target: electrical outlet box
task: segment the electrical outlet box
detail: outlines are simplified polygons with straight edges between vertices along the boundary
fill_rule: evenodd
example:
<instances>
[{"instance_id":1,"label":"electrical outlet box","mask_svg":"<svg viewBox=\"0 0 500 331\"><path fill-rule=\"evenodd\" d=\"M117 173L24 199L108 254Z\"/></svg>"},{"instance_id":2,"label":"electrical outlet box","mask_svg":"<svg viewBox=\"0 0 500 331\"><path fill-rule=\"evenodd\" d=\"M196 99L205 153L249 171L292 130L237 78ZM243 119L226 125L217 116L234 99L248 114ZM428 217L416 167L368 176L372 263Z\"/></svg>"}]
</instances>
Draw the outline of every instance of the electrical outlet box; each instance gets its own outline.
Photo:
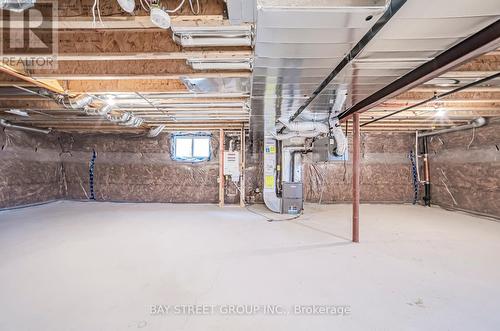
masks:
<instances>
[{"instance_id":1,"label":"electrical outlet box","mask_svg":"<svg viewBox=\"0 0 500 331\"><path fill-rule=\"evenodd\" d=\"M335 139L329 137L325 137L316 140L313 144L312 149L312 160L315 162L341 161L347 161L349 152L347 148L343 156L337 156L333 153L336 147Z\"/></svg>"}]
</instances>

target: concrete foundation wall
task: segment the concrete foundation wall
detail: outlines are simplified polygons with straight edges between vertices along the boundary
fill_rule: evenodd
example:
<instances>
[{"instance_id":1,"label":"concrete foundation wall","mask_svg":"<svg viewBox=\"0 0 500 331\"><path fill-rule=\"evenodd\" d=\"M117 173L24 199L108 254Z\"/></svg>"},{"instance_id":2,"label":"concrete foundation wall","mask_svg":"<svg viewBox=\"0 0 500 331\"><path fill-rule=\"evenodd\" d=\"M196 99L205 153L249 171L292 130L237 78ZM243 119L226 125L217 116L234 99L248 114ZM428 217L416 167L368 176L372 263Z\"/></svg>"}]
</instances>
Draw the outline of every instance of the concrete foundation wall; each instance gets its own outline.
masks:
<instances>
[{"instance_id":1,"label":"concrete foundation wall","mask_svg":"<svg viewBox=\"0 0 500 331\"><path fill-rule=\"evenodd\" d=\"M64 198L64 186L62 172L62 164L60 160L60 147L58 135L47 135L4 128L0 128L0 208L10 207L44 202Z\"/></svg>"},{"instance_id":2,"label":"concrete foundation wall","mask_svg":"<svg viewBox=\"0 0 500 331\"><path fill-rule=\"evenodd\" d=\"M478 212L500 217L500 123L492 123L484 127L476 129L440 135L429 138L429 148L432 203L447 207L457 208L470 211Z\"/></svg>"},{"instance_id":3,"label":"concrete foundation wall","mask_svg":"<svg viewBox=\"0 0 500 331\"><path fill-rule=\"evenodd\" d=\"M414 194L412 180L411 166L408 154L414 141L414 135L406 133L361 133L361 202L378 202L403 203L413 201ZM307 201L312 202L332 203L339 202L352 202L352 136L349 136L349 160L345 162L341 161L322 163L313 163L308 155L305 159L304 170L305 197Z\"/></svg>"}]
</instances>

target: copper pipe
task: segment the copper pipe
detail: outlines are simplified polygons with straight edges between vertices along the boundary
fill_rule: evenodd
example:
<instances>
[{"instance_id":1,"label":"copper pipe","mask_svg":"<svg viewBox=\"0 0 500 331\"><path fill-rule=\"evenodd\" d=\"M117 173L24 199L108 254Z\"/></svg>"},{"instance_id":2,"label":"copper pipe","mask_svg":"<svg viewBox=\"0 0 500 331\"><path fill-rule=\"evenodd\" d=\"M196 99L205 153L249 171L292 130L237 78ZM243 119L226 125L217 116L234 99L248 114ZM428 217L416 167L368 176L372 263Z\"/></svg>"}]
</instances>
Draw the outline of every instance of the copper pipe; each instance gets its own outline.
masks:
<instances>
[{"instance_id":1,"label":"copper pipe","mask_svg":"<svg viewBox=\"0 0 500 331\"><path fill-rule=\"evenodd\" d=\"M358 243L359 241L359 216L360 194L360 128L360 116L358 112L353 115L353 175L352 179L353 191L353 216L352 237L352 241Z\"/></svg>"}]
</instances>

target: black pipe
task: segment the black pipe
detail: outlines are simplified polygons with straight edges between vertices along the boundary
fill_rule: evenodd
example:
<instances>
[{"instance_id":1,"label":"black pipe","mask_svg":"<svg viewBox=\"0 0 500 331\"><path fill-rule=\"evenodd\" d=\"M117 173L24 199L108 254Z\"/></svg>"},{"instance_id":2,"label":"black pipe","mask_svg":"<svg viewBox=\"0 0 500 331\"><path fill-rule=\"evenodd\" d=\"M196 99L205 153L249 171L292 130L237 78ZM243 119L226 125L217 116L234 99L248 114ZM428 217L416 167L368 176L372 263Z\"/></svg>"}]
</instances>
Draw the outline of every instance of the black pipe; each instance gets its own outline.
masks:
<instances>
[{"instance_id":1,"label":"black pipe","mask_svg":"<svg viewBox=\"0 0 500 331\"><path fill-rule=\"evenodd\" d=\"M384 119L405 111L407 111L420 106L429 102L438 100L450 95L456 93L460 92L474 86L479 85L493 79L500 77L500 72L495 74L465 85L446 92L438 95L437 94L432 97L420 102L404 108L383 116L364 123L361 125L362 127Z\"/></svg>"},{"instance_id":2,"label":"black pipe","mask_svg":"<svg viewBox=\"0 0 500 331\"><path fill-rule=\"evenodd\" d=\"M412 88L449 69L451 66L455 65L481 53L477 50L492 46L500 37L500 19L485 28L427 62L378 91L359 102L354 105L340 114L337 118L342 119L350 116L357 112L362 112L369 109L374 106L387 99Z\"/></svg>"},{"instance_id":3,"label":"black pipe","mask_svg":"<svg viewBox=\"0 0 500 331\"><path fill-rule=\"evenodd\" d=\"M278 140L277 139L275 144L276 148L276 165L277 163L276 172L276 183L275 188L277 197L281 197L282 195L282 145L282 141Z\"/></svg>"},{"instance_id":4,"label":"black pipe","mask_svg":"<svg viewBox=\"0 0 500 331\"><path fill-rule=\"evenodd\" d=\"M375 36L399 10L405 4L407 0L392 0L386 11L372 27L331 72L327 77L315 90L311 95L298 109L289 119L290 122L294 121L300 114L303 110L307 108L310 104L329 84L333 80L363 49ZM284 127L279 130L279 133L283 133Z\"/></svg>"},{"instance_id":5,"label":"black pipe","mask_svg":"<svg viewBox=\"0 0 500 331\"><path fill-rule=\"evenodd\" d=\"M421 146L422 146L423 163L424 173L424 196L423 198L425 207L426 206L431 206L431 190L430 173L430 169L428 153L428 142L427 137L423 137Z\"/></svg>"}]
</instances>

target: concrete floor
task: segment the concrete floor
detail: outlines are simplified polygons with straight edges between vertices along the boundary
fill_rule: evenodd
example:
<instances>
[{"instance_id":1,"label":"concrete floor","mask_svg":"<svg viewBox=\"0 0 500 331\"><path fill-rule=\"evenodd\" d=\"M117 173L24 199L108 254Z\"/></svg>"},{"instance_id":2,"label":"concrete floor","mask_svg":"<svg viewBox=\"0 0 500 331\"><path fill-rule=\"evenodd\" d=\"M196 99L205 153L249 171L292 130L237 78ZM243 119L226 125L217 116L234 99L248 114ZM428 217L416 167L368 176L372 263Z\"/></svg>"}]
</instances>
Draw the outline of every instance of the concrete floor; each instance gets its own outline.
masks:
<instances>
[{"instance_id":1,"label":"concrete floor","mask_svg":"<svg viewBox=\"0 0 500 331\"><path fill-rule=\"evenodd\" d=\"M350 205L307 205L305 214L296 221L267 222L264 218L237 207L220 208L208 205L130 204L59 202L46 205L0 213L0 330L119 330L132 329L169 330L498 330L500 323L500 223L435 208L395 205L362 205L361 244L350 244ZM339 306L350 308L350 314L343 316L316 314L294 314L294 305ZM180 314L182 306L204 310L208 314ZM247 309L247 314L230 314L230 309ZM250 311L250 305L258 305L258 311ZM168 305L169 313L159 314ZM266 312L262 305L271 305ZM252 206L262 212L264 207ZM280 314L271 314L272 309Z\"/></svg>"}]
</instances>

